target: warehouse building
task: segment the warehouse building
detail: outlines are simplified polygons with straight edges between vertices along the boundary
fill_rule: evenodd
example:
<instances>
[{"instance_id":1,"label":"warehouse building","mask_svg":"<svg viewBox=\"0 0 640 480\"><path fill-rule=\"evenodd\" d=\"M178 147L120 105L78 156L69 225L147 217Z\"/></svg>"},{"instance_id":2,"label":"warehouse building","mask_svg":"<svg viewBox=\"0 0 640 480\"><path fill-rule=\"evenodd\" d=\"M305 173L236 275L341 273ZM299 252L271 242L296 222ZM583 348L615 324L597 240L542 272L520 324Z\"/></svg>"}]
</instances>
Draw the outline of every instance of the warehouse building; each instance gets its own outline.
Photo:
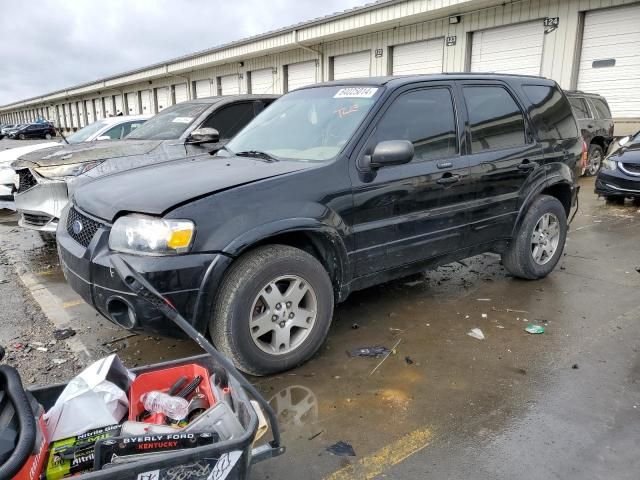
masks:
<instances>
[{"instance_id":1,"label":"warehouse building","mask_svg":"<svg viewBox=\"0 0 640 480\"><path fill-rule=\"evenodd\" d=\"M565 89L599 93L607 98L616 122L616 133L622 135L640 128L640 1L634 0L383 0L367 5L167 61L0 107L1 122L14 123L46 118L66 129L75 129L107 116L119 114L156 113L171 105L191 98L242 93L283 93L305 85L328 80L368 76L450 72L495 72L538 75L554 79Z\"/></svg>"}]
</instances>

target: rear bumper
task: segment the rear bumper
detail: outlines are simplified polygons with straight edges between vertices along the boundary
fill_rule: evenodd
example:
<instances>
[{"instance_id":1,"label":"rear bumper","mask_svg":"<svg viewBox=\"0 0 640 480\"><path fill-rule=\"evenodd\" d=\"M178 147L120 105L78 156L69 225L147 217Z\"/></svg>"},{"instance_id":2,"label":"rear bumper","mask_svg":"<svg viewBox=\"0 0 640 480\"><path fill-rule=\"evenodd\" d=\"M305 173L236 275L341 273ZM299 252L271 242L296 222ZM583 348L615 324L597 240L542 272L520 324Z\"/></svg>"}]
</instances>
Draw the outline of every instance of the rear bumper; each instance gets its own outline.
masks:
<instances>
[{"instance_id":1,"label":"rear bumper","mask_svg":"<svg viewBox=\"0 0 640 480\"><path fill-rule=\"evenodd\" d=\"M135 270L139 272L161 293L201 332L206 331L212 299L223 273L231 261L228 257L215 253L192 254L163 257L158 257L124 254L112 251L108 247L109 226L100 227L86 249L72 238L65 227L65 213L56 234L61 267L70 286L102 315L114 323L129 330L146 332L174 338L184 338L184 333L162 314L131 291L121 280L111 264L111 257L118 255L125 259Z\"/></svg>"},{"instance_id":2,"label":"rear bumper","mask_svg":"<svg viewBox=\"0 0 640 480\"><path fill-rule=\"evenodd\" d=\"M16 209L20 215L19 223L22 227L39 231L54 232L56 231L58 220L64 207L68 202L68 189L67 184L63 181L53 181L36 177L39 183L23 192L16 192L14 197Z\"/></svg>"},{"instance_id":3,"label":"rear bumper","mask_svg":"<svg viewBox=\"0 0 640 480\"><path fill-rule=\"evenodd\" d=\"M617 170L612 171L611 173L601 170L596 178L595 189L595 193L605 196L615 196L640 197L640 177L633 177L625 174Z\"/></svg>"}]
</instances>

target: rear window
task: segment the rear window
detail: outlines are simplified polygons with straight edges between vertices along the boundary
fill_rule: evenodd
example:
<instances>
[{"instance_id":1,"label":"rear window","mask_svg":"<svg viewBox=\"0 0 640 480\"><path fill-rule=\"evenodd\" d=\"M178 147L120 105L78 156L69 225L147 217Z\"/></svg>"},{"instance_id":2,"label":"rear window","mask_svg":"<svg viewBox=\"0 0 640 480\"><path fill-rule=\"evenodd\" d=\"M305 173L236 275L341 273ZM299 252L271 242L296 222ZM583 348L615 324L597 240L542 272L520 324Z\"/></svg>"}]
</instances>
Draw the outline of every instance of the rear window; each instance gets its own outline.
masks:
<instances>
[{"instance_id":1,"label":"rear window","mask_svg":"<svg viewBox=\"0 0 640 480\"><path fill-rule=\"evenodd\" d=\"M569 101L573 109L574 114L577 119L585 119L590 118L590 113L586 102L583 98L575 97L569 97Z\"/></svg>"},{"instance_id":2,"label":"rear window","mask_svg":"<svg viewBox=\"0 0 640 480\"><path fill-rule=\"evenodd\" d=\"M541 140L549 140L570 138L574 138L578 136L577 126L569 103L566 98L557 87L545 85L523 85L523 91L532 104L530 108L530 116Z\"/></svg>"},{"instance_id":3,"label":"rear window","mask_svg":"<svg viewBox=\"0 0 640 480\"><path fill-rule=\"evenodd\" d=\"M590 98L591 102L594 107L597 114L598 118L604 119L608 119L612 118L611 113L606 103L602 99L596 98Z\"/></svg>"}]
</instances>

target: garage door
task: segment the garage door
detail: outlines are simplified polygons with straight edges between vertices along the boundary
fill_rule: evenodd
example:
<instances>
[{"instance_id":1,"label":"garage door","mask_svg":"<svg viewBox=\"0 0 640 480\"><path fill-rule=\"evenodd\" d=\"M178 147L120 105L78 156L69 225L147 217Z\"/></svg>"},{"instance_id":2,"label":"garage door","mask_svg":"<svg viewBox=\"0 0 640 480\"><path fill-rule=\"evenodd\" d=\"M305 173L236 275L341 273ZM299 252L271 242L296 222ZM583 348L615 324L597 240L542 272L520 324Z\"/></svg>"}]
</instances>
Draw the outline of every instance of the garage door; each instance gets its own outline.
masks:
<instances>
[{"instance_id":1,"label":"garage door","mask_svg":"<svg viewBox=\"0 0 640 480\"><path fill-rule=\"evenodd\" d=\"M166 108L170 105L170 92L168 87L164 87L158 88L156 90L157 108L158 113L159 112Z\"/></svg>"},{"instance_id":2,"label":"garage door","mask_svg":"<svg viewBox=\"0 0 640 480\"><path fill-rule=\"evenodd\" d=\"M333 59L333 79L339 80L342 79L369 77L371 73L370 65L371 57L371 51L365 51L346 55L335 56Z\"/></svg>"},{"instance_id":3,"label":"garage door","mask_svg":"<svg viewBox=\"0 0 640 480\"><path fill-rule=\"evenodd\" d=\"M603 95L607 100L614 118L640 117L640 47L640 5L586 13L578 79L578 89Z\"/></svg>"},{"instance_id":4,"label":"garage door","mask_svg":"<svg viewBox=\"0 0 640 480\"><path fill-rule=\"evenodd\" d=\"M103 111L102 100L99 98L95 99L94 100L94 108L97 121L98 120L100 120L104 118L104 113Z\"/></svg>"},{"instance_id":5,"label":"garage door","mask_svg":"<svg viewBox=\"0 0 640 480\"><path fill-rule=\"evenodd\" d=\"M392 69L393 75L423 74L442 73L443 69L444 43L444 39L436 39L427 41L394 46L392 52Z\"/></svg>"},{"instance_id":6,"label":"garage door","mask_svg":"<svg viewBox=\"0 0 640 480\"><path fill-rule=\"evenodd\" d=\"M237 74L232 74L234 75L229 75L220 77L220 90L222 95L236 95L240 93L239 78Z\"/></svg>"},{"instance_id":7,"label":"garage door","mask_svg":"<svg viewBox=\"0 0 640 480\"><path fill-rule=\"evenodd\" d=\"M250 86L252 94L269 94L274 93L274 76L273 71L270 67L266 69L255 70L250 72Z\"/></svg>"},{"instance_id":8,"label":"garage door","mask_svg":"<svg viewBox=\"0 0 640 480\"><path fill-rule=\"evenodd\" d=\"M70 104L71 114L72 123L72 127L76 127L76 128L80 127L75 103L71 103L73 104Z\"/></svg>"},{"instance_id":9,"label":"garage door","mask_svg":"<svg viewBox=\"0 0 640 480\"><path fill-rule=\"evenodd\" d=\"M187 85L185 84L179 84L174 86L175 104L180 103L188 100L188 92Z\"/></svg>"},{"instance_id":10,"label":"garage door","mask_svg":"<svg viewBox=\"0 0 640 480\"><path fill-rule=\"evenodd\" d=\"M111 96L106 96L108 97L103 97L103 101L105 112L105 116L108 117L113 116L114 112L113 111L113 100Z\"/></svg>"},{"instance_id":11,"label":"garage door","mask_svg":"<svg viewBox=\"0 0 640 480\"><path fill-rule=\"evenodd\" d=\"M84 102L82 101L78 101L80 102L76 102L75 107L77 108L78 112L78 123L81 128L85 126L86 126L84 111Z\"/></svg>"},{"instance_id":12,"label":"garage door","mask_svg":"<svg viewBox=\"0 0 640 480\"><path fill-rule=\"evenodd\" d=\"M95 122L94 110L93 109L93 104L91 100L87 100L83 103L85 104L85 108L87 120L87 124L91 124L91 123Z\"/></svg>"},{"instance_id":13,"label":"garage door","mask_svg":"<svg viewBox=\"0 0 640 480\"><path fill-rule=\"evenodd\" d=\"M543 46L544 30L542 20L538 21L474 32L472 38L471 72L475 72L524 74L525 75L540 75Z\"/></svg>"},{"instance_id":14,"label":"garage door","mask_svg":"<svg viewBox=\"0 0 640 480\"><path fill-rule=\"evenodd\" d=\"M124 115L122 96L119 95L115 97L115 106L116 114L123 113Z\"/></svg>"},{"instance_id":15,"label":"garage door","mask_svg":"<svg viewBox=\"0 0 640 480\"><path fill-rule=\"evenodd\" d=\"M316 61L303 62L287 65L287 91L291 91L297 88L316 83L317 81L317 72Z\"/></svg>"},{"instance_id":16,"label":"garage door","mask_svg":"<svg viewBox=\"0 0 640 480\"><path fill-rule=\"evenodd\" d=\"M206 79L207 80L200 80L195 82L195 90L196 98L202 98L211 96L211 84L210 80Z\"/></svg>"},{"instance_id":17,"label":"garage door","mask_svg":"<svg viewBox=\"0 0 640 480\"><path fill-rule=\"evenodd\" d=\"M152 108L151 101L151 91L147 90L145 90L140 92L141 98L142 114L150 114L154 113Z\"/></svg>"},{"instance_id":18,"label":"garage door","mask_svg":"<svg viewBox=\"0 0 640 480\"><path fill-rule=\"evenodd\" d=\"M137 94L136 92L126 93L126 97L128 112L129 115L135 115L139 113L138 99Z\"/></svg>"}]
</instances>

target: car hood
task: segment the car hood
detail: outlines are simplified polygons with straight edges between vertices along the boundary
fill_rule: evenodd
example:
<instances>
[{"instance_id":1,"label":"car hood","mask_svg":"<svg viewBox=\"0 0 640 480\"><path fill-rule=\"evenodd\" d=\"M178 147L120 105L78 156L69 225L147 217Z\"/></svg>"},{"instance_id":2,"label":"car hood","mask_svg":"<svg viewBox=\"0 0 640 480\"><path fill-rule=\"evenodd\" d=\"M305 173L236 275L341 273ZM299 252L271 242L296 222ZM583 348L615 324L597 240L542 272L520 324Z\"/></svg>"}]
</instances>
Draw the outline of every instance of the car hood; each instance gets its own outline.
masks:
<instances>
[{"instance_id":1,"label":"car hood","mask_svg":"<svg viewBox=\"0 0 640 480\"><path fill-rule=\"evenodd\" d=\"M616 151L610 155L610 159L621 162L626 163L640 164L640 143L632 143L634 144L627 145Z\"/></svg>"},{"instance_id":2,"label":"car hood","mask_svg":"<svg viewBox=\"0 0 640 480\"><path fill-rule=\"evenodd\" d=\"M64 144L23 155L14 163L13 167L22 168L52 166L81 163L148 154L163 142L159 140L117 140L85 142L68 145Z\"/></svg>"},{"instance_id":3,"label":"car hood","mask_svg":"<svg viewBox=\"0 0 640 480\"><path fill-rule=\"evenodd\" d=\"M48 142L42 143L29 145L0 151L0 166L8 166L8 164L16 160L20 157L29 153L36 151L58 146L58 143L54 142Z\"/></svg>"},{"instance_id":4,"label":"car hood","mask_svg":"<svg viewBox=\"0 0 640 480\"><path fill-rule=\"evenodd\" d=\"M79 187L74 196L74 201L81 210L111 223L119 212L130 212L162 215L177 206L189 201L231 188L317 166L317 164L293 161L268 162L244 157L213 157L209 156L170 162L160 165L152 165L108 176Z\"/></svg>"}]
</instances>

